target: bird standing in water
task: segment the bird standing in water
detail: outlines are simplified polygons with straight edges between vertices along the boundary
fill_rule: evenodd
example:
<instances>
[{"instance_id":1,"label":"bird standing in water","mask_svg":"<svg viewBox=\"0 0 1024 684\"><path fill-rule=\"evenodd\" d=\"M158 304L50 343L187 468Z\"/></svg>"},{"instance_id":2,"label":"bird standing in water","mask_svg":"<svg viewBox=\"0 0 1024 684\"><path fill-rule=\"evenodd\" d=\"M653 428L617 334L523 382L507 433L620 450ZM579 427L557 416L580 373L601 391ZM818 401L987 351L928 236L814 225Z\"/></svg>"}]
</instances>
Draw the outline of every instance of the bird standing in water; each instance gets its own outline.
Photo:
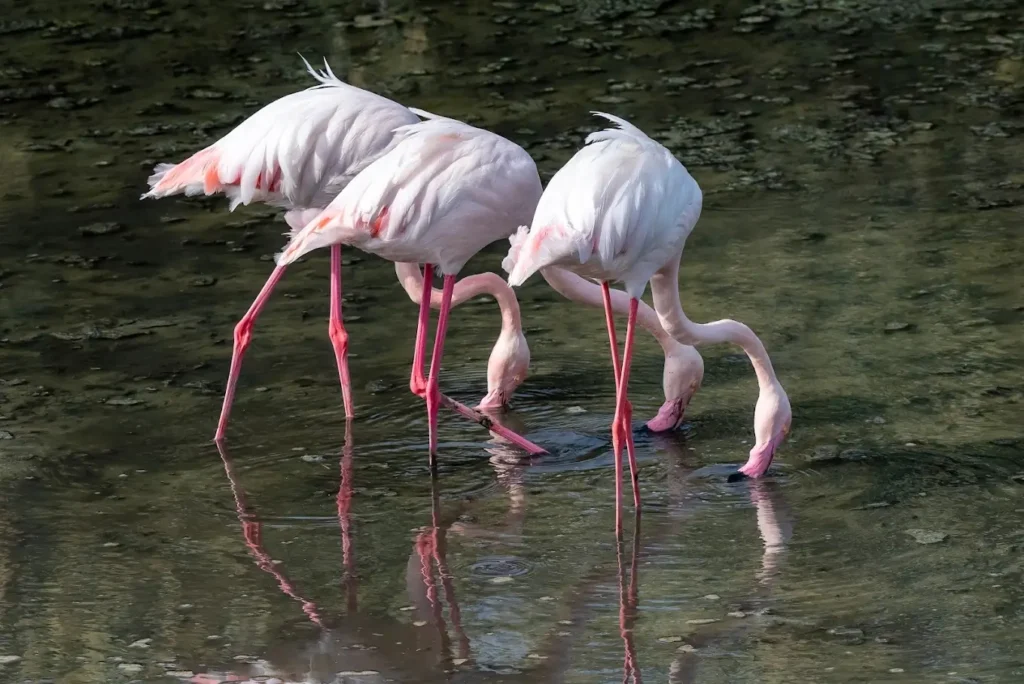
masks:
<instances>
[{"instance_id":1,"label":"bird standing in water","mask_svg":"<svg viewBox=\"0 0 1024 684\"><path fill-rule=\"evenodd\" d=\"M391 146L396 128L419 121L417 115L404 106L383 97L340 81L325 62L325 72L317 72L305 61L307 69L319 84L276 100L256 112L221 139L176 165L159 164L148 181L150 189L142 198L160 198L174 195L223 194L231 199L230 209L256 201L286 208L285 220L294 232L326 206L359 172ZM286 269L279 265L272 273L253 303L235 328L232 359L215 441L223 440L233 401L242 360L251 341L253 325ZM343 325L341 307L341 244L331 248L331 270L329 332L336 358L347 419L354 415L347 359L348 335Z\"/></svg>"},{"instance_id":2,"label":"bird standing in water","mask_svg":"<svg viewBox=\"0 0 1024 684\"><path fill-rule=\"evenodd\" d=\"M700 216L703 195L695 180L666 148L620 117L594 112L619 126L590 134L584 146L551 179L540 200L529 229L520 227L520 249L509 252L509 285L520 286L536 271L557 265L602 283L616 389L616 408L612 428L616 473L616 528L621 530L621 448L625 442L631 470L635 505L639 507L640 499L627 393L639 300L650 281L655 308L662 328L682 344L732 342L742 347L754 366L760 388L755 413L756 444L741 472L754 478L763 475L790 428L791 412L788 398L777 379L764 346L747 326L729 319L702 325L689 321L681 306L678 287L678 268L685 242ZM630 301L625 345L620 365L608 283L623 282Z\"/></svg>"},{"instance_id":3,"label":"bird standing in water","mask_svg":"<svg viewBox=\"0 0 1024 684\"><path fill-rule=\"evenodd\" d=\"M428 378L424 376L426 329L430 310L431 288L423 287L410 383L411 390L427 400L430 460L434 466L437 444L437 416L440 403L439 376L456 277L466 262L488 244L506 238L531 217L543 190L535 164L524 149L500 136L458 121L416 111L427 120L396 129L394 146L355 177L326 209L295 234L276 261L281 268L317 248L345 243L395 262L424 263L423 283L430 283L436 266L443 277L442 300Z\"/></svg>"},{"instance_id":4,"label":"bird standing in water","mask_svg":"<svg viewBox=\"0 0 1024 684\"><path fill-rule=\"evenodd\" d=\"M324 72L317 72L304 60L308 72L318 81L318 85L280 98L259 110L224 137L177 165L160 164L149 179L150 189L142 198L159 198L174 195L223 194L231 199L230 210L255 201L286 208L285 219L293 233L321 212L359 172L383 154L394 142L395 128L420 121L415 112L391 100L350 85L337 78L326 63ZM232 360L214 441L223 441L244 355L251 341L253 325L286 269L278 265L234 331ZM348 340L341 313L341 244L331 245L331 265L329 335L335 352L346 418L354 417L354 408L347 360ZM502 387L519 386L518 366L509 363L489 371L489 383ZM443 398L449 407L468 418L486 426L489 420L456 402ZM530 451L543 451L499 425L494 432ZM503 281L501 285L515 298Z\"/></svg>"},{"instance_id":5,"label":"bird standing in water","mask_svg":"<svg viewBox=\"0 0 1024 684\"><path fill-rule=\"evenodd\" d=\"M485 412L506 406L527 375L530 361L530 350L522 329L519 303L514 292L502 278L494 273L483 273L465 277L456 283L452 301L452 308L480 294L488 294L497 300L501 313L501 332L489 358L487 370L488 393L476 408ZM646 423L651 432L665 432L677 429L683 420L685 409L701 384L704 370L703 360L697 349L679 343L661 327L656 312L643 302L639 303L638 323L651 333L662 348L665 356L663 376L664 401L657 414ZM599 308L603 306L602 291L600 286L567 270L553 266L541 270L542 275L555 290L570 300ZM411 299L418 303L423 293L422 273L417 265L398 263L395 267L401 283ZM615 313L628 314L628 296L620 291L611 291L611 302ZM440 309L443 291L433 287L430 301L432 308ZM518 233L510 237L515 253Z\"/></svg>"}]
</instances>

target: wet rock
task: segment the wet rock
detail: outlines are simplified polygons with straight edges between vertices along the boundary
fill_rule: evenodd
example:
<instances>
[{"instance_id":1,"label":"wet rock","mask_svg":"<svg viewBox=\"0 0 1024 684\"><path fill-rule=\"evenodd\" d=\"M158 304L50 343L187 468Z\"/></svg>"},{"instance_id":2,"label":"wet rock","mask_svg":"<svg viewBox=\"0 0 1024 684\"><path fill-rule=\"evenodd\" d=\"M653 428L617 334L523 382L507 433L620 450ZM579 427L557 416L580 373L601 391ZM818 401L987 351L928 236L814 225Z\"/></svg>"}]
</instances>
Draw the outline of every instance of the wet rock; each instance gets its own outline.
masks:
<instances>
[{"instance_id":1,"label":"wet rock","mask_svg":"<svg viewBox=\"0 0 1024 684\"><path fill-rule=\"evenodd\" d=\"M190 279L189 284L193 287L208 287L216 284L217 278L213 276L198 276Z\"/></svg>"},{"instance_id":2,"label":"wet rock","mask_svg":"<svg viewBox=\"0 0 1024 684\"><path fill-rule=\"evenodd\" d=\"M84 236L96 236L114 234L124 231L125 225L115 222L100 222L79 227L79 233Z\"/></svg>"},{"instance_id":3,"label":"wet rock","mask_svg":"<svg viewBox=\"0 0 1024 684\"><path fill-rule=\"evenodd\" d=\"M913 528L905 530L905 533L911 536L917 543L929 545L943 542L949 537L948 533L940 531L929 530Z\"/></svg>"},{"instance_id":4,"label":"wet rock","mask_svg":"<svg viewBox=\"0 0 1024 684\"><path fill-rule=\"evenodd\" d=\"M14 435L10 432L6 430L0 430L0 440L14 440Z\"/></svg>"},{"instance_id":5,"label":"wet rock","mask_svg":"<svg viewBox=\"0 0 1024 684\"><path fill-rule=\"evenodd\" d=\"M103 403L113 406L133 406L143 404L143 401L135 398L127 397L123 397L119 398L112 398L108 399Z\"/></svg>"},{"instance_id":6,"label":"wet rock","mask_svg":"<svg viewBox=\"0 0 1024 684\"><path fill-rule=\"evenodd\" d=\"M75 98L63 97L57 97L47 102L45 106L50 109L63 110L67 111L85 109L101 102L100 98L90 97Z\"/></svg>"},{"instance_id":7,"label":"wet rock","mask_svg":"<svg viewBox=\"0 0 1024 684\"><path fill-rule=\"evenodd\" d=\"M147 649L151 647L152 638L144 638L131 643L128 647L130 648Z\"/></svg>"},{"instance_id":8,"label":"wet rock","mask_svg":"<svg viewBox=\"0 0 1024 684\"><path fill-rule=\"evenodd\" d=\"M352 22L352 27L359 29L377 28L394 24L395 20L390 17L367 14L365 15L357 15Z\"/></svg>"},{"instance_id":9,"label":"wet rock","mask_svg":"<svg viewBox=\"0 0 1024 684\"><path fill-rule=\"evenodd\" d=\"M720 621L716 618L698 618L694 619L687 620L685 624L690 625L702 625L715 623Z\"/></svg>"},{"instance_id":10,"label":"wet rock","mask_svg":"<svg viewBox=\"0 0 1024 684\"><path fill-rule=\"evenodd\" d=\"M116 667L122 672L126 674L136 674L142 671L144 667L140 664L134 663L121 663Z\"/></svg>"},{"instance_id":11,"label":"wet rock","mask_svg":"<svg viewBox=\"0 0 1024 684\"><path fill-rule=\"evenodd\" d=\"M865 635L862 629L850 627L835 627L827 630L829 635L841 638L844 643L853 644L863 643Z\"/></svg>"},{"instance_id":12,"label":"wet rock","mask_svg":"<svg viewBox=\"0 0 1024 684\"><path fill-rule=\"evenodd\" d=\"M0 666L4 666L14 664L22 660L21 656L15 655L0 655Z\"/></svg>"},{"instance_id":13,"label":"wet rock","mask_svg":"<svg viewBox=\"0 0 1024 684\"><path fill-rule=\"evenodd\" d=\"M161 319L151 319L149 320L129 320L111 327L87 326L78 331L66 331L49 333L52 337L66 341L99 340L116 340L152 334L152 329L177 325L173 322Z\"/></svg>"},{"instance_id":14,"label":"wet rock","mask_svg":"<svg viewBox=\"0 0 1024 684\"><path fill-rule=\"evenodd\" d=\"M659 637L657 640L662 643L677 643L683 641L683 637L676 635L671 636Z\"/></svg>"},{"instance_id":15,"label":"wet rock","mask_svg":"<svg viewBox=\"0 0 1024 684\"><path fill-rule=\"evenodd\" d=\"M490 579L489 582L493 584L501 584L510 583L514 581L514 577L510 576L498 576Z\"/></svg>"},{"instance_id":16,"label":"wet rock","mask_svg":"<svg viewBox=\"0 0 1024 684\"><path fill-rule=\"evenodd\" d=\"M912 324L905 322L895 321L884 324L884 333L891 333L912 330L914 326Z\"/></svg>"}]
</instances>

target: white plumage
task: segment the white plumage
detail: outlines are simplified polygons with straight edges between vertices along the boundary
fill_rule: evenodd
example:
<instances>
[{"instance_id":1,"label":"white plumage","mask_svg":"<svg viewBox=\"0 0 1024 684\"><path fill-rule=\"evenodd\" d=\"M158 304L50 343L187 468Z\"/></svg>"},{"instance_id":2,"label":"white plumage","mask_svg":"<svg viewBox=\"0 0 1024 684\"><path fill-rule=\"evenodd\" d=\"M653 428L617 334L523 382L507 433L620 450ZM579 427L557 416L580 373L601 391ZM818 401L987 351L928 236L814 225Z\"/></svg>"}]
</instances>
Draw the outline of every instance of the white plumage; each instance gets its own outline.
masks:
<instances>
[{"instance_id":1,"label":"white plumage","mask_svg":"<svg viewBox=\"0 0 1024 684\"><path fill-rule=\"evenodd\" d=\"M702 203L701 189L680 162L666 149L631 124L610 114L594 112L620 126L590 134L584 147L553 176L541 198L509 278L510 285L518 286L536 271L550 265L558 265L596 280L622 281L631 297L640 298L651 276L680 250L700 215Z\"/></svg>"},{"instance_id":2,"label":"white plumage","mask_svg":"<svg viewBox=\"0 0 1024 684\"><path fill-rule=\"evenodd\" d=\"M381 96L345 83L336 77L325 60L325 70L319 73L303 59L309 72L319 83L307 89L287 95L263 107L222 138L178 165L159 164L149 179L150 191L142 196L157 198L184 192L188 195L223 193L231 199L231 209L254 202L263 202L296 210L325 207L351 179L387 149L392 142L396 128L418 121L418 117L406 107Z\"/></svg>"},{"instance_id":3,"label":"white plumage","mask_svg":"<svg viewBox=\"0 0 1024 684\"><path fill-rule=\"evenodd\" d=\"M278 265L288 264L316 248L341 242L393 261L436 264L444 275L456 275L470 258L490 243L510 236L520 224L530 219L543 190L535 163L523 148L496 134L457 121L414 110L428 120L397 128L393 146L352 180L330 205L296 234L277 260Z\"/></svg>"}]
</instances>

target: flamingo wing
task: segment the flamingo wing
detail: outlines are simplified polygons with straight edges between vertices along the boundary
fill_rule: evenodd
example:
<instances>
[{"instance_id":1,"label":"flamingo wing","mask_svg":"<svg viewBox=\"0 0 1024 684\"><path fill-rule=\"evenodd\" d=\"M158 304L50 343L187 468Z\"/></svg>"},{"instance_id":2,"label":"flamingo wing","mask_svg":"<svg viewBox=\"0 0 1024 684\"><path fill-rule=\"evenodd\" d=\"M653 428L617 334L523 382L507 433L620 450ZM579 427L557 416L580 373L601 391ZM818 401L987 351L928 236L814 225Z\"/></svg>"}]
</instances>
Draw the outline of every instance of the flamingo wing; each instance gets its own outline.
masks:
<instances>
[{"instance_id":1,"label":"flamingo wing","mask_svg":"<svg viewBox=\"0 0 1024 684\"><path fill-rule=\"evenodd\" d=\"M158 165L149 180L150 190L142 196L156 198L183 193L187 195L223 193L231 199L231 209L256 201L295 208L324 207L358 173L386 150L392 141L395 129L418 120L415 114L400 104L343 82L337 78L326 64L324 72L317 72L306 62L307 69L319 83L305 90L287 95L263 107L221 139L180 163Z\"/></svg>"},{"instance_id":2,"label":"flamingo wing","mask_svg":"<svg viewBox=\"0 0 1024 684\"><path fill-rule=\"evenodd\" d=\"M461 268L462 263L488 243L509 236L518 221L528 216L542 190L534 162L522 148L495 134L449 119L438 117L397 128L392 148L357 175L320 215L297 233L277 261L281 264L290 263L312 249L339 241L373 250L370 239L407 244L410 251L422 249L422 261L437 262L445 273Z\"/></svg>"}]
</instances>

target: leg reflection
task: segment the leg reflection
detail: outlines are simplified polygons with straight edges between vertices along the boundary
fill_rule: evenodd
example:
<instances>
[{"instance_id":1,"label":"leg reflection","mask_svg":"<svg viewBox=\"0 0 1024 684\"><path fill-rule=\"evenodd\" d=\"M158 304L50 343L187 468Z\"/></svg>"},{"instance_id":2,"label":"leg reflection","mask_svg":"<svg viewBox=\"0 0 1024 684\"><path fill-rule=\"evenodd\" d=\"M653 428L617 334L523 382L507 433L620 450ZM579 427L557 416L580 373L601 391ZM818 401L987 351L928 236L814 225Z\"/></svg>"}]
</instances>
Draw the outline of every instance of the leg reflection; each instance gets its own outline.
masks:
<instances>
[{"instance_id":1,"label":"leg reflection","mask_svg":"<svg viewBox=\"0 0 1024 684\"><path fill-rule=\"evenodd\" d=\"M417 535L414 544L414 551L419 563L419 573L415 577L410 573L408 577L408 590L413 601L423 609L427 609L439 637L442 666L448 667L453 664L452 646L435 577L435 568L449 610L449 614L458 644L457 658L463 663L471 658L470 642L462 626L461 615L451 572L447 562L447 530L450 525L442 522L436 475L431 474L431 525Z\"/></svg>"},{"instance_id":2,"label":"leg reflection","mask_svg":"<svg viewBox=\"0 0 1024 684\"><path fill-rule=\"evenodd\" d=\"M246 501L246 495L233 469L233 464L223 443L216 443L227 476L229 480L235 502L237 515L242 528L243 537L250 554L254 557L257 567L275 578L279 587L286 595L300 603L303 611L315 625L324 627L319 612L314 603L298 594L291 583L284 574L280 563L276 563L265 550L262 543L262 524Z\"/></svg>"},{"instance_id":3,"label":"leg reflection","mask_svg":"<svg viewBox=\"0 0 1024 684\"><path fill-rule=\"evenodd\" d=\"M623 684L631 681L637 684L642 682L640 670L637 661L633 629L638 609L638 592L637 577L640 542L640 508L634 510L634 528L628 585L627 585L623 559L624 542L620 530L617 536L617 551L619 594L619 627L624 646Z\"/></svg>"},{"instance_id":4,"label":"leg reflection","mask_svg":"<svg viewBox=\"0 0 1024 684\"><path fill-rule=\"evenodd\" d=\"M343 571L343 577L342 584L345 591L348 613L354 613L357 609L357 581L352 543L350 509L353 490L353 461L352 420L346 420L345 440L340 463L340 477L338 494L336 498L338 519L342 537Z\"/></svg>"}]
</instances>

